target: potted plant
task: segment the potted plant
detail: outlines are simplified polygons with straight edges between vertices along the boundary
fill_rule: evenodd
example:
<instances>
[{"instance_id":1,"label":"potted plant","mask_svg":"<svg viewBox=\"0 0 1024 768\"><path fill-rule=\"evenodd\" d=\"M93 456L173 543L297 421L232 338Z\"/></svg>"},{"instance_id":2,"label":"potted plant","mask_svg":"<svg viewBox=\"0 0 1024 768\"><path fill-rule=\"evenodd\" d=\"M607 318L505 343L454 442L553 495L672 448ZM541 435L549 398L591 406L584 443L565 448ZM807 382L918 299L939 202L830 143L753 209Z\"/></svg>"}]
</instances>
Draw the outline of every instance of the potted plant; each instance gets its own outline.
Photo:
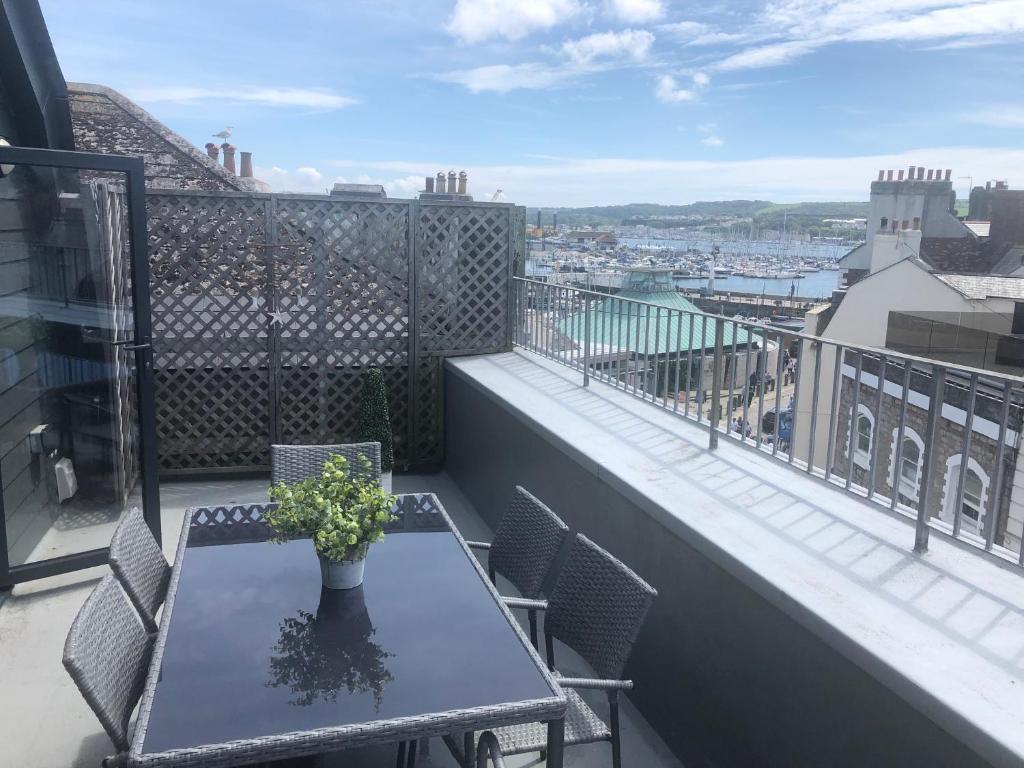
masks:
<instances>
[{"instance_id":1,"label":"potted plant","mask_svg":"<svg viewBox=\"0 0 1024 768\"><path fill-rule=\"evenodd\" d=\"M351 472L348 460L340 455L333 455L325 463L322 474L290 485L281 482L269 489L269 496L278 504L264 514L264 518L274 531L274 540L281 541L310 537L320 561L323 586L333 589L350 589L362 584L365 560L369 546L383 538L385 525L391 521L395 499L376 482L366 476ZM367 469L371 463L361 454L358 459Z\"/></svg>"},{"instance_id":2,"label":"potted plant","mask_svg":"<svg viewBox=\"0 0 1024 768\"><path fill-rule=\"evenodd\" d=\"M394 464L393 441L388 402L388 394L383 373L380 368L368 368L364 374L362 391L356 417L355 438L357 442L379 442L381 447L381 484L389 493L392 488L392 472Z\"/></svg>"}]
</instances>

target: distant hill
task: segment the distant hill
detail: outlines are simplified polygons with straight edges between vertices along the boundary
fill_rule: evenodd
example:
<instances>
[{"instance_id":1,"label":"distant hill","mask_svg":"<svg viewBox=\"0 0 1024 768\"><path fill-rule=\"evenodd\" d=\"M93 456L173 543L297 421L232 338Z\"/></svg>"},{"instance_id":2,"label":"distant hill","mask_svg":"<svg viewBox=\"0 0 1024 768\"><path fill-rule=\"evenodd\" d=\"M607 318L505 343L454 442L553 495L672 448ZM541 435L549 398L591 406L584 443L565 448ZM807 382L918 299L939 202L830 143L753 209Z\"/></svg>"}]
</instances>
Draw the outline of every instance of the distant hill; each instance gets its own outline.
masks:
<instances>
[{"instance_id":1,"label":"distant hill","mask_svg":"<svg viewBox=\"0 0 1024 768\"><path fill-rule=\"evenodd\" d=\"M726 201L702 201L684 205L664 205L643 203L577 208L542 208L542 221L550 225L552 213L557 212L559 224L574 226L590 226L644 224L657 227L677 227L698 226L716 221L745 220L755 224L759 228L779 228L784 217L798 229L820 226L822 220L829 218L847 219L868 217L869 202L809 202L790 204L779 204L761 200L730 200ZM526 221L532 226L536 221L537 208L529 208Z\"/></svg>"}]
</instances>

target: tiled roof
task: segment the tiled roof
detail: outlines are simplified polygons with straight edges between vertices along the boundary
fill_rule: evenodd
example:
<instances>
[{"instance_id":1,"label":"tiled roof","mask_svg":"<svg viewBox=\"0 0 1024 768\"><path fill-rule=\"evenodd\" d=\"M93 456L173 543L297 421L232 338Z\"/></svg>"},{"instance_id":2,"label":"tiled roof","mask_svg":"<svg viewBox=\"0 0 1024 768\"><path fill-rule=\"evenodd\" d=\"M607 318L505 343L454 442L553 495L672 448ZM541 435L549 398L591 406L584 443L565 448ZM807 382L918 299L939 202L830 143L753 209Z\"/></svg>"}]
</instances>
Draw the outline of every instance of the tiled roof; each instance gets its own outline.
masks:
<instances>
[{"instance_id":1,"label":"tiled roof","mask_svg":"<svg viewBox=\"0 0 1024 768\"><path fill-rule=\"evenodd\" d=\"M967 220L962 223L975 234L980 237L988 237L990 234L991 221L977 221Z\"/></svg>"},{"instance_id":2,"label":"tiled roof","mask_svg":"<svg viewBox=\"0 0 1024 768\"><path fill-rule=\"evenodd\" d=\"M1024 300L1024 277L1008 277L1002 276L949 274L935 273L935 277L972 299L999 298L1006 298L1018 300Z\"/></svg>"},{"instance_id":3,"label":"tiled roof","mask_svg":"<svg viewBox=\"0 0 1024 768\"><path fill-rule=\"evenodd\" d=\"M182 137L161 123L136 104L118 92L104 86L80 83L67 83L76 147L80 151L143 157L145 167L145 179L148 187L220 191L245 190L247 186L244 179L234 175Z\"/></svg>"},{"instance_id":4,"label":"tiled roof","mask_svg":"<svg viewBox=\"0 0 1024 768\"><path fill-rule=\"evenodd\" d=\"M713 348L715 341L715 323L710 319L705 323L698 308L676 291L659 291L650 293L622 292L615 297L603 300L597 308L589 312L590 332L595 344L608 350L627 349L643 354L665 354L671 352ZM580 343L585 337L587 317L584 313L577 313L557 323L557 329ZM730 323L725 326L724 345L732 347L734 336L737 345L747 345L748 332ZM621 300L626 299L658 305L672 311L658 312L656 308Z\"/></svg>"}]
</instances>

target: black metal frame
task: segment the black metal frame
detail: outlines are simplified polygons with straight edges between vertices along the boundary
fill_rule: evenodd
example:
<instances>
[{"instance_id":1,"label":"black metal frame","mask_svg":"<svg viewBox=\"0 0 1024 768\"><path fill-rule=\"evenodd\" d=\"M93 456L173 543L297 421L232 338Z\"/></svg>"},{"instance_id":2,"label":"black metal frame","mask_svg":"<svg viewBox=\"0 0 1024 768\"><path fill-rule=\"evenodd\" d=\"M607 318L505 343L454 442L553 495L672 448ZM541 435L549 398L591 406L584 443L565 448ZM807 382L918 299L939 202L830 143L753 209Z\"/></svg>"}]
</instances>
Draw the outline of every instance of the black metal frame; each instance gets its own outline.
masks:
<instances>
[{"instance_id":1,"label":"black metal frame","mask_svg":"<svg viewBox=\"0 0 1024 768\"><path fill-rule=\"evenodd\" d=\"M14 147L0 147L0 163L125 173L129 234L132 252L131 268L138 416L140 468L144 517L158 543L161 541L159 491L151 334L150 288L146 222L144 170L143 158L59 150ZM6 522L0 524L0 588L22 582L101 565L108 560L108 547L11 567L9 563ZM0 496L0 513L4 510Z\"/></svg>"}]
</instances>

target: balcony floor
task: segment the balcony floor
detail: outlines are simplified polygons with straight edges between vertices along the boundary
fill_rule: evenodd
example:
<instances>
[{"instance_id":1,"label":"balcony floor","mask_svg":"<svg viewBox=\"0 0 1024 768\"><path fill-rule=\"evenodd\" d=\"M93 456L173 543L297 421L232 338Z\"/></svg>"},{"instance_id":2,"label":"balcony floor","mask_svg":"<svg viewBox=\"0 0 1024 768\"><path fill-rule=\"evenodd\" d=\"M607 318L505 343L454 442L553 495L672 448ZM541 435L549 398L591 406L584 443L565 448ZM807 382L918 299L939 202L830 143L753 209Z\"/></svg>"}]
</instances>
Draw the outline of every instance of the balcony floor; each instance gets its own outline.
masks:
<instances>
[{"instance_id":1,"label":"balcony floor","mask_svg":"<svg viewBox=\"0 0 1024 768\"><path fill-rule=\"evenodd\" d=\"M16 586L0 605L0 678L3 682L0 706L4 713L0 720L0 768L15 766L96 768L102 759L113 752L112 745L60 663L65 636L81 604L105 569L96 568ZM267 479L248 479L231 481L162 482L161 499L165 554L172 559L183 509L202 504L266 500ZM436 492L462 533L469 539L490 540L490 530L449 477L442 473L434 475L397 475L394 480L395 492L429 491ZM622 709L623 753L627 763L653 768L681 765L627 700ZM568 748L565 761L568 766L602 766L611 764L608 744ZM446 749L435 739L420 766L457 766ZM555 651L563 673L584 675L584 665L563 647ZM341 756L337 759L317 760L317 765L363 765L364 761ZM534 754L506 761L509 766L543 765ZM368 757L367 764L392 766L391 760ZM600 714L602 695L592 702Z\"/></svg>"}]
</instances>

